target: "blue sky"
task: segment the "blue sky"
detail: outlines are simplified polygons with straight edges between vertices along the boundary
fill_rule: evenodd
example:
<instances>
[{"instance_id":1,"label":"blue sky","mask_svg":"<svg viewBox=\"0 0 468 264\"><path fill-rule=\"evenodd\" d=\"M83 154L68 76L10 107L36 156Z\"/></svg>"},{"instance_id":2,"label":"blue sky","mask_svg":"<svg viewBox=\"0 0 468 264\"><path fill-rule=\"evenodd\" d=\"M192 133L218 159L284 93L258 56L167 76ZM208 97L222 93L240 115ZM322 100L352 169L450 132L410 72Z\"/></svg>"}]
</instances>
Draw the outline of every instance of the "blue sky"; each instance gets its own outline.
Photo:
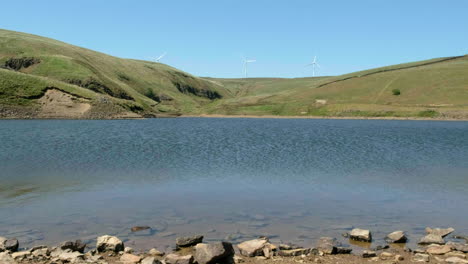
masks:
<instances>
[{"instance_id":1,"label":"blue sky","mask_svg":"<svg viewBox=\"0 0 468 264\"><path fill-rule=\"evenodd\" d=\"M445 56L468 54L468 0L437 1L423 0L315 1L311 0L267 1L230 1L216 0L158 1L154 0L130 1L54 1L23 0L1 2L0 28L30 33L49 37L80 46L125 58L147 59L168 52L162 62L196 75L218 77L242 77L241 54L258 60L248 68L250 77L296 77L311 76L311 69L304 67L316 54L322 67L318 75L336 75L381 66Z\"/></svg>"}]
</instances>

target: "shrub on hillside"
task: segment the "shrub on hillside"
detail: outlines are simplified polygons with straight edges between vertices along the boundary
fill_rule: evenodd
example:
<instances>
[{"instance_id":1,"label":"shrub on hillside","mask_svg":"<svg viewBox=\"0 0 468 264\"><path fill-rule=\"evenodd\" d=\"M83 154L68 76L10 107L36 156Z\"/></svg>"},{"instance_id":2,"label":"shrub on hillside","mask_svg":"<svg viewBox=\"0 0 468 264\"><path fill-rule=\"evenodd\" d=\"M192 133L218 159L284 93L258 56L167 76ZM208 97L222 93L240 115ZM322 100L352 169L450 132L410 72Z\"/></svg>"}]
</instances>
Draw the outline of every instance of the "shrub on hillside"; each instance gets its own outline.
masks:
<instances>
[{"instance_id":1,"label":"shrub on hillside","mask_svg":"<svg viewBox=\"0 0 468 264\"><path fill-rule=\"evenodd\" d=\"M399 89L393 89L392 92L393 95L397 96L401 94L401 93Z\"/></svg>"}]
</instances>

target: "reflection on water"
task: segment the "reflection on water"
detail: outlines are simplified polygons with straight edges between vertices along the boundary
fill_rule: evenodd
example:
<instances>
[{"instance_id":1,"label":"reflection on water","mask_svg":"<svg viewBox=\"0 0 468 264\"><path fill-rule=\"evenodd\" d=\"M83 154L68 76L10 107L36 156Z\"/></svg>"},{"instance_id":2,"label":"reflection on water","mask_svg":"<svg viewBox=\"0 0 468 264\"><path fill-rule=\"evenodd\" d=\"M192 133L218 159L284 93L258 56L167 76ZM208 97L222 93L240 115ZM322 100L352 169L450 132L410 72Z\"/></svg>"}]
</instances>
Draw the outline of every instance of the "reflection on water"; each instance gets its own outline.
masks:
<instances>
[{"instance_id":1,"label":"reflection on water","mask_svg":"<svg viewBox=\"0 0 468 264\"><path fill-rule=\"evenodd\" d=\"M24 245L56 243L66 239L81 239L91 241L98 234L114 234L125 239L129 245L142 249L157 246L163 249L173 244L176 235L203 233L208 241L223 239L236 242L261 235L269 236L274 240L308 245L323 235L338 237L353 227L364 227L372 230L376 239L396 229L408 230L413 241L422 233L425 226L454 226L458 231L468 233L468 227L463 221L468 215L468 162L468 122L452 122L349 120L225 119L179 118L165 119L102 121L0 121L0 236L17 236ZM150 225L154 230L131 233L129 228L136 225Z\"/></svg>"}]
</instances>

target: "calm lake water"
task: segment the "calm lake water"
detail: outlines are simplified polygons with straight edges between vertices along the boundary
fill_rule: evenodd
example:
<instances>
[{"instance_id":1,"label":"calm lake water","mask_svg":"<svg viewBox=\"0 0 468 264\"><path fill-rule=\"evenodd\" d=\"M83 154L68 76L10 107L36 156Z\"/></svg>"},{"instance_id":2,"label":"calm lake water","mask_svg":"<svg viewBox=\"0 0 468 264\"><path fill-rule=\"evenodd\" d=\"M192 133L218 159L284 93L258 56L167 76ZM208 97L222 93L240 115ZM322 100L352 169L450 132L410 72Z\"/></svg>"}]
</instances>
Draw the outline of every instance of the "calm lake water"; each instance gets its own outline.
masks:
<instances>
[{"instance_id":1,"label":"calm lake water","mask_svg":"<svg viewBox=\"0 0 468 264\"><path fill-rule=\"evenodd\" d=\"M200 233L209 241L222 239L237 242L266 234L275 242L284 241L311 247L317 238L324 235L338 237L353 227L369 228L379 243L386 233L396 230L406 230L413 244L422 235L426 226L441 227L452 226L460 233L468 234L468 122L347 120L179 118L167 119L98 121L45 120L41 121L13 120L0 121L0 236L17 237L22 246L49 244L79 238L92 243L96 235L108 234L120 236L131 247L143 249L155 247L165 250L173 245L176 236ZM150 232L130 233L130 227L146 224L154 229Z\"/></svg>"}]
</instances>

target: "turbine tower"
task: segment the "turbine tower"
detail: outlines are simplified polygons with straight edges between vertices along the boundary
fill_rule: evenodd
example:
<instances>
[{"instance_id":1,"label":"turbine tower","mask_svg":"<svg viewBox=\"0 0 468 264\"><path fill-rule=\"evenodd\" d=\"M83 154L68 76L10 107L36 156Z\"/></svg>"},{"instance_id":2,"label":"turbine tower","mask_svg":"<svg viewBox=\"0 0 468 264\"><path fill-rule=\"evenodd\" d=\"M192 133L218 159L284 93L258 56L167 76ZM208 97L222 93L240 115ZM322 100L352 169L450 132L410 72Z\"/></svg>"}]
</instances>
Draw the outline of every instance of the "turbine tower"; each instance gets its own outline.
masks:
<instances>
[{"instance_id":1,"label":"turbine tower","mask_svg":"<svg viewBox=\"0 0 468 264\"><path fill-rule=\"evenodd\" d=\"M248 63L252 63L257 61L254 59L247 59L244 57L242 57L243 61L243 63L245 78L249 77L248 76L247 67Z\"/></svg>"},{"instance_id":2,"label":"turbine tower","mask_svg":"<svg viewBox=\"0 0 468 264\"><path fill-rule=\"evenodd\" d=\"M154 58L152 59L156 62L159 62L167 53L168 52L164 52L163 54L156 58Z\"/></svg>"},{"instance_id":3,"label":"turbine tower","mask_svg":"<svg viewBox=\"0 0 468 264\"><path fill-rule=\"evenodd\" d=\"M313 77L315 77L315 69L316 67L321 68L319 64L317 63L316 56L314 56L314 58L311 64L306 65L308 66L312 66L313 73Z\"/></svg>"}]
</instances>

